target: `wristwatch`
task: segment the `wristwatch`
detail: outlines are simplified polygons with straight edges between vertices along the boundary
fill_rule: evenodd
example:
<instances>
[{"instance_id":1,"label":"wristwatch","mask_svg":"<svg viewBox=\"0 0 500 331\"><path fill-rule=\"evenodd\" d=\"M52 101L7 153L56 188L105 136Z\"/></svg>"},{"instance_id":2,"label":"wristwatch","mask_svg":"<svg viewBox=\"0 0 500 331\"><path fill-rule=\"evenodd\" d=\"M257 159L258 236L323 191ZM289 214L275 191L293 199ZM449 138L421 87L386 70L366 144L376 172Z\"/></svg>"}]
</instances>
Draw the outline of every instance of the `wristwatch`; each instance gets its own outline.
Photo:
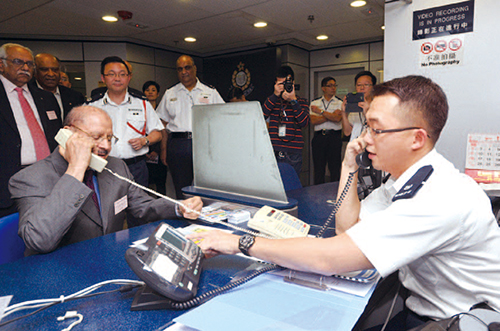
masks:
<instances>
[{"instance_id":1,"label":"wristwatch","mask_svg":"<svg viewBox=\"0 0 500 331\"><path fill-rule=\"evenodd\" d=\"M296 105L298 102L298 100L294 99L295 100L291 100L290 103L292 105Z\"/></svg>"},{"instance_id":2,"label":"wristwatch","mask_svg":"<svg viewBox=\"0 0 500 331\"><path fill-rule=\"evenodd\" d=\"M323 115L325 111L326 110L321 110L320 115Z\"/></svg>"},{"instance_id":3,"label":"wristwatch","mask_svg":"<svg viewBox=\"0 0 500 331\"><path fill-rule=\"evenodd\" d=\"M143 137L146 139L146 143L145 146L149 146L150 144L150 142L148 138L147 137Z\"/></svg>"},{"instance_id":4,"label":"wristwatch","mask_svg":"<svg viewBox=\"0 0 500 331\"><path fill-rule=\"evenodd\" d=\"M247 256L250 256L248 252L249 249L254 245L255 241L255 236L249 234L245 234L239 238L239 245L238 247L241 252Z\"/></svg>"}]
</instances>

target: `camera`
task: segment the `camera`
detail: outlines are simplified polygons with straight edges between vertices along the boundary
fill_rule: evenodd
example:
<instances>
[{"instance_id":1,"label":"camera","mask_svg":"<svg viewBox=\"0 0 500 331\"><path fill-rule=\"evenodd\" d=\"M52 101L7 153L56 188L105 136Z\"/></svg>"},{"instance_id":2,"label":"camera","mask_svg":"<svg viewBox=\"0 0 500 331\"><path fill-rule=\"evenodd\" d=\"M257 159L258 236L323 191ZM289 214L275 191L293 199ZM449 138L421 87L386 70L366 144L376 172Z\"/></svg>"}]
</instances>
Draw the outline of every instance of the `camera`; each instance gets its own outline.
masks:
<instances>
[{"instance_id":1,"label":"camera","mask_svg":"<svg viewBox=\"0 0 500 331\"><path fill-rule=\"evenodd\" d=\"M294 87L293 80L290 78L285 78L287 79L283 82L284 88L284 89L287 93L291 93L292 92Z\"/></svg>"}]
</instances>

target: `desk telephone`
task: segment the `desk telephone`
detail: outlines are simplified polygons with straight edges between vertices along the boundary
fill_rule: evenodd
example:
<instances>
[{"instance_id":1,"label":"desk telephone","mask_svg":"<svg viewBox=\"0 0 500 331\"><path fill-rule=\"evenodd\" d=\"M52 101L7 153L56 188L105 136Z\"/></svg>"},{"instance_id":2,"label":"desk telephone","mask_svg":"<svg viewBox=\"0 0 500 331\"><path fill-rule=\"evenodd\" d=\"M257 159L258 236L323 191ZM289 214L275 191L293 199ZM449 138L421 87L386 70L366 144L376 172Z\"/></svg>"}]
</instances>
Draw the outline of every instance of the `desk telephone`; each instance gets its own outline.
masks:
<instances>
[{"instance_id":1,"label":"desk telephone","mask_svg":"<svg viewBox=\"0 0 500 331\"><path fill-rule=\"evenodd\" d=\"M187 239L178 231L166 223L161 223L143 246L129 248L125 254L125 259L133 271L153 290L161 295L176 301L184 302L195 296L197 291L204 255L199 247L192 241ZM173 308L174 303L167 299L161 298L163 304L163 308ZM134 301L132 310L134 310L134 306L141 307L138 297ZM159 297L155 298L157 301L153 304L158 304ZM151 298L156 296L150 292Z\"/></svg>"}]
</instances>

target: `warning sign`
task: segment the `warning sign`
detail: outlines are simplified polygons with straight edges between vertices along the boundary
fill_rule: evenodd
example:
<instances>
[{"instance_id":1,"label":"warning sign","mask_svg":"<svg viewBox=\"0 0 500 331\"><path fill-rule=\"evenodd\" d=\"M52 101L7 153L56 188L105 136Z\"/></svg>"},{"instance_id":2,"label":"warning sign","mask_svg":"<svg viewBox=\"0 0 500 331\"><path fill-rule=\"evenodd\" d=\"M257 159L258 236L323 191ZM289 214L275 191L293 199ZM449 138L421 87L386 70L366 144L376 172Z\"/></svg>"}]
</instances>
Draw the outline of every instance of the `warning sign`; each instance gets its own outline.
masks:
<instances>
[{"instance_id":1,"label":"warning sign","mask_svg":"<svg viewBox=\"0 0 500 331\"><path fill-rule=\"evenodd\" d=\"M424 42L422 40L420 47L420 68L438 67L463 65L463 54L464 36L451 36L449 37L442 37L428 40Z\"/></svg>"},{"instance_id":2,"label":"warning sign","mask_svg":"<svg viewBox=\"0 0 500 331\"><path fill-rule=\"evenodd\" d=\"M473 32L474 14L474 0L470 0L462 2L413 12L413 40L419 40L431 38L436 38L440 36L447 36Z\"/></svg>"}]
</instances>

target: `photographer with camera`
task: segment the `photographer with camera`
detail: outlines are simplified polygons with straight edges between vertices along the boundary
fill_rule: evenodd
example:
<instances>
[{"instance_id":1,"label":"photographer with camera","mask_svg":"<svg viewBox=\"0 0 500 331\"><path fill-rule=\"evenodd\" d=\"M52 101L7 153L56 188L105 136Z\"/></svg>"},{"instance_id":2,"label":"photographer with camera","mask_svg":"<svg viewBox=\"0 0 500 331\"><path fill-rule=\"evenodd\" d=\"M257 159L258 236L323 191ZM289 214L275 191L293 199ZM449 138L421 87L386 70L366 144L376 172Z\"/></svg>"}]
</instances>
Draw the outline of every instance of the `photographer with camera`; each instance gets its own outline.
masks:
<instances>
[{"instance_id":1,"label":"photographer with camera","mask_svg":"<svg viewBox=\"0 0 500 331\"><path fill-rule=\"evenodd\" d=\"M294 73L291 67L287 66L281 66L277 73L274 88L274 93L267 98L263 106L263 112L266 119L270 117L269 128L269 133L277 161L290 164L300 177L302 163L302 150L304 143L301 129L309 124L309 109L307 100L296 96L294 84Z\"/></svg>"}]
</instances>

